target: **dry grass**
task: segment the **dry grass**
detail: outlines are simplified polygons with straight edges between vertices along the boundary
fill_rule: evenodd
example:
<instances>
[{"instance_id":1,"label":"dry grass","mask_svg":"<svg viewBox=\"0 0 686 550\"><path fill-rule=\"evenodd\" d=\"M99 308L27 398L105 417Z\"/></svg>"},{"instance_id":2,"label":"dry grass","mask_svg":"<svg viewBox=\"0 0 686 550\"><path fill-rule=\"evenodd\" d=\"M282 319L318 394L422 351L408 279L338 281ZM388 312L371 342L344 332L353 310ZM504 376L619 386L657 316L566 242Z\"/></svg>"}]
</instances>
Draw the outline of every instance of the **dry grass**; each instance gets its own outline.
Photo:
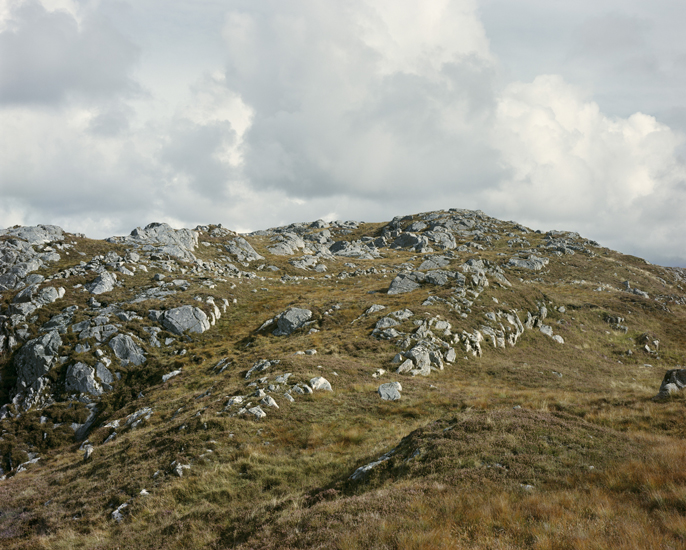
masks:
<instances>
[{"instance_id":1,"label":"dry grass","mask_svg":"<svg viewBox=\"0 0 686 550\"><path fill-rule=\"evenodd\" d=\"M156 413L136 431L124 431L111 443L100 445L112 430L98 427L89 437L97 445L93 461L83 464L77 443L54 423L77 421L82 409L54 406L45 412L50 422L40 425L38 414L25 414L18 422L3 422L0 453L20 456L30 443L43 458L37 465L0 484L0 548L194 548L682 548L686 531L686 494L683 396L660 402L651 401L665 370L686 363L686 310L616 291L594 292L600 283L619 287L624 279L652 294L677 293L656 278L669 279L661 268L603 249L593 258L579 254L554 259L542 273L507 272L513 288L487 287L465 321L442 304L421 306L429 294L448 296L450 290L426 287L407 295L385 295L393 274L339 278L297 270L283 257L268 257L281 272L255 271L262 279L229 279L210 290L199 275L174 273L190 281L192 288L165 301L129 306L143 315L152 307L171 307L208 295L238 300L210 332L164 349L150 349L145 368L120 368L127 382L102 400L97 425L150 405ZM542 302L548 304L548 322L567 342L562 347L536 331L526 331L515 349L497 350L484 343L484 357L464 359L458 348L457 363L424 379L387 374L378 381L370 376L378 368L389 370L397 346L368 337L379 315L354 321L374 302L387 306L387 312L410 307L416 318L439 315L451 322L455 331L478 329L488 311L517 309L522 319ZM269 375L292 372L291 383L322 375L333 383L335 393L285 400L260 423L224 414L225 396L246 394L245 371L259 358L282 359ZM262 322L292 305L310 307L320 333L281 338L255 332ZM362 483L349 483L351 472L397 446L401 450ZM421 255L390 250L382 261L353 261L360 268L421 263ZM380 382L399 379L404 386L400 402L382 403L375 392ZM472 256L503 263L497 252L511 253L503 238L486 252L461 253L451 270ZM88 278L64 280L69 301L81 306L75 322L85 315L87 295L72 288ZM648 332L660 340L659 358L641 351L640 337ZM197 248L202 259L221 261L220 241L207 238L214 246ZM629 333L617 333L603 320L607 314L624 316ZM128 287L153 284L153 270L123 280ZM109 518L114 507L130 501L126 520L119 526ZM0 358L4 391L12 381L11 357ZM103 243L79 238L77 249L91 256ZM193 466L180 480L169 472L174 459ZM44 322L64 305L57 303L40 310L37 324ZM234 363L220 376L211 368L226 356ZM379 224L358 229L346 238L357 238L381 229ZM353 270L337 260L328 262L329 274ZM161 375L181 366L183 374L161 385ZM261 254L271 241L251 236L250 241ZM76 264L85 257L73 254L62 259L61 268ZM315 277L283 284L278 279L283 275ZM132 321L124 329L145 338L140 325ZM126 297L126 289L118 289L106 299L114 302ZM317 348L316 356L293 356L296 351ZM543 238L533 233L527 237L534 248ZM2 305L10 304L13 294L5 292ZM122 252L121 246L106 244L107 250ZM146 498L137 496L143 487L152 493ZM564 304L564 315L552 308ZM414 329L410 320L401 329ZM186 347L186 356L173 355Z\"/></svg>"}]
</instances>

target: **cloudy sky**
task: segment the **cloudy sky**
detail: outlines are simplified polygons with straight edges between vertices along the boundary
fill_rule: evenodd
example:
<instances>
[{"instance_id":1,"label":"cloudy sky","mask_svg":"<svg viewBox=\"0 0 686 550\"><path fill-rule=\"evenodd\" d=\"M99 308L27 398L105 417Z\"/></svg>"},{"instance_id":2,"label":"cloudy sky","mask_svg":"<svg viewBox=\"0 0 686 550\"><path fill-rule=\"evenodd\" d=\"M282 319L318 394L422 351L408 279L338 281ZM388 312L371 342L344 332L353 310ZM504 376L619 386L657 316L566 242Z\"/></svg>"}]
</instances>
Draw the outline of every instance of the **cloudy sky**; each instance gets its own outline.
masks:
<instances>
[{"instance_id":1,"label":"cloudy sky","mask_svg":"<svg viewBox=\"0 0 686 550\"><path fill-rule=\"evenodd\" d=\"M322 218L380 221L402 214L453 207L480 209L497 218L516 220L538 229L573 229L606 245L666 265L686 265L686 43L686 3L681 0L345 0L0 0L0 225L51 223L98 238L123 233L152 221L165 221L177 227L216 223L242 231Z\"/></svg>"}]
</instances>

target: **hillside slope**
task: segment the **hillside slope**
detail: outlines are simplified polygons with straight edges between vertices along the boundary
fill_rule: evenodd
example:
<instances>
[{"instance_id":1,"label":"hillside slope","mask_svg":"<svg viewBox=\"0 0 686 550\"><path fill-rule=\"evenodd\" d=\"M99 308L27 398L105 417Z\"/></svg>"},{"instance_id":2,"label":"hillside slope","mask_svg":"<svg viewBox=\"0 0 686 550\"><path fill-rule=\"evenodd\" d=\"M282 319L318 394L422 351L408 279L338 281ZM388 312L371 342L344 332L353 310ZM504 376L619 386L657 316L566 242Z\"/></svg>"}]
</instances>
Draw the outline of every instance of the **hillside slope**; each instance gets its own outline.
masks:
<instances>
[{"instance_id":1,"label":"hillside slope","mask_svg":"<svg viewBox=\"0 0 686 550\"><path fill-rule=\"evenodd\" d=\"M539 232L474 211L455 209L400 217L384 224L315 221L241 235L215 224L180 230L153 223L126 236L97 241L52 226L14 227L0 233L0 548L592 548L682 548L686 542L686 494L682 378L677 370L656 400L665 373L686 364L686 270L658 266L608 249L573 232Z\"/></svg>"}]
</instances>

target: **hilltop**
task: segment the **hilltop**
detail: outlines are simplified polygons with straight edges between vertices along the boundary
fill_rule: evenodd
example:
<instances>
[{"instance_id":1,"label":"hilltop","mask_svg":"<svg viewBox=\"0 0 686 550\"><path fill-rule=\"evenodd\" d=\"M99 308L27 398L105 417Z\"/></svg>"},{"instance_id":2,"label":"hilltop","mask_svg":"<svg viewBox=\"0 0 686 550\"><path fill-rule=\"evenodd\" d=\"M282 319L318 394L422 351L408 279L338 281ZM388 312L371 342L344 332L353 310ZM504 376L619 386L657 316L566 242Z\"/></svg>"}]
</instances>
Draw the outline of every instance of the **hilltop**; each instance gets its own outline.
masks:
<instances>
[{"instance_id":1,"label":"hilltop","mask_svg":"<svg viewBox=\"0 0 686 550\"><path fill-rule=\"evenodd\" d=\"M681 548L686 540L686 492L683 387L686 383L686 270L660 266L611 250L572 231L538 231L476 211L452 209L398 217L386 223L320 220L240 234L216 224L181 230L156 222L125 235L97 241L50 225L0 229L0 548L585 548Z\"/></svg>"}]
</instances>

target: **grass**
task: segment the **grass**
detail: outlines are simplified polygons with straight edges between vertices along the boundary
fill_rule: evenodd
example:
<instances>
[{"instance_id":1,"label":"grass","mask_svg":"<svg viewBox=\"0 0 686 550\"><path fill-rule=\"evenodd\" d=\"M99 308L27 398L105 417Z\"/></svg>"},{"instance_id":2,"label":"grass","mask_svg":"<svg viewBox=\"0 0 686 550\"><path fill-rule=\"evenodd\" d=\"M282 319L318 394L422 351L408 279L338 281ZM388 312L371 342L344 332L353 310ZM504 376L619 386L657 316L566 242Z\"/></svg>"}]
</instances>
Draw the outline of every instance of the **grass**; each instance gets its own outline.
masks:
<instances>
[{"instance_id":1,"label":"grass","mask_svg":"<svg viewBox=\"0 0 686 550\"><path fill-rule=\"evenodd\" d=\"M425 287L412 293L392 296L385 294L394 272L339 278L297 270L284 257L266 256L267 237L247 238L278 272L251 267L260 278L232 278L178 270L167 277L190 280L191 288L165 300L125 305L145 318L148 309L173 307L209 297L237 299L209 332L166 348L145 348L149 359L142 368L115 366L126 381L102 399L90 441L96 445L93 459L85 464L67 424L84 420L85 407L61 403L1 425L0 450L4 460L23 461L28 450L40 453L41 461L0 484L0 547L19 548L530 548L681 548L686 534L686 481L682 473L686 450L683 424L684 396L652 401L665 370L686 364L686 309L614 290L595 292L601 283L618 289L625 279L650 294L683 294L665 269L601 248L593 258L583 254L554 258L543 272L505 271L513 287L488 286L474 303L466 320L443 304L421 306L429 294L448 297L451 289ZM452 322L454 333L479 329L487 312L517 310L522 320L544 302L549 310L547 322L566 342L561 346L537 331L525 331L515 348L498 349L483 341L483 357L466 359L459 343L457 362L426 378L394 375L391 360L398 350L394 343L369 338L377 318L389 312L409 307L417 320L439 316ZM228 396L247 394L245 372L259 358L282 360L265 375L292 373L290 384L325 375L335 392L297 397L293 404L275 394L279 406L260 423L224 412ZM265 320L291 306L309 307L319 332L281 337L255 331ZM101 444L114 431L101 425L147 406L154 409L153 417L136 430L120 429L113 442ZM423 255L389 250L377 261L351 261L360 268L394 269L411 261L417 267ZM122 246L77 238L76 251L61 261L60 270L105 249L124 255ZM102 298L109 303L129 300L133 286L154 285L152 268L121 279L125 286ZM502 264L512 253L503 237L487 250L459 254L450 270L473 256ZM67 289L67 300L80 306L74 323L88 316L87 295L72 287L93 277L54 281ZM350 473L396 447L398 451L361 482L350 482ZM197 255L224 264L220 240L203 234ZM402 400L383 403L375 392L380 382L401 380ZM65 307L62 300L38 311L37 327ZM5 393L12 382L11 355L0 358ZM382 224L369 224L343 237L353 239L380 232ZM625 316L628 334L612 331L605 316ZM327 262L328 274L356 271L340 259ZM660 341L658 355L642 352L644 334ZM110 518L113 509L127 501L126 519L119 525ZM373 303L386 305L386 311L354 322ZM134 321L122 328L148 341L140 322ZM170 471L173 460L191 466L180 479ZM212 368L222 358L230 358L232 366L219 376ZM180 367L183 373L162 385L160 375ZM544 239L542 235L527 234L532 249ZM294 352L314 348L317 356L296 356ZM370 375L380 367L390 372L376 380ZM411 319L399 327L407 333L415 327ZM14 293L3 294L3 306L10 304ZM301 277L282 284L280 276ZM203 285L209 276L216 288ZM81 360L95 361L90 351ZM65 334L71 346L77 337Z\"/></svg>"}]
</instances>

